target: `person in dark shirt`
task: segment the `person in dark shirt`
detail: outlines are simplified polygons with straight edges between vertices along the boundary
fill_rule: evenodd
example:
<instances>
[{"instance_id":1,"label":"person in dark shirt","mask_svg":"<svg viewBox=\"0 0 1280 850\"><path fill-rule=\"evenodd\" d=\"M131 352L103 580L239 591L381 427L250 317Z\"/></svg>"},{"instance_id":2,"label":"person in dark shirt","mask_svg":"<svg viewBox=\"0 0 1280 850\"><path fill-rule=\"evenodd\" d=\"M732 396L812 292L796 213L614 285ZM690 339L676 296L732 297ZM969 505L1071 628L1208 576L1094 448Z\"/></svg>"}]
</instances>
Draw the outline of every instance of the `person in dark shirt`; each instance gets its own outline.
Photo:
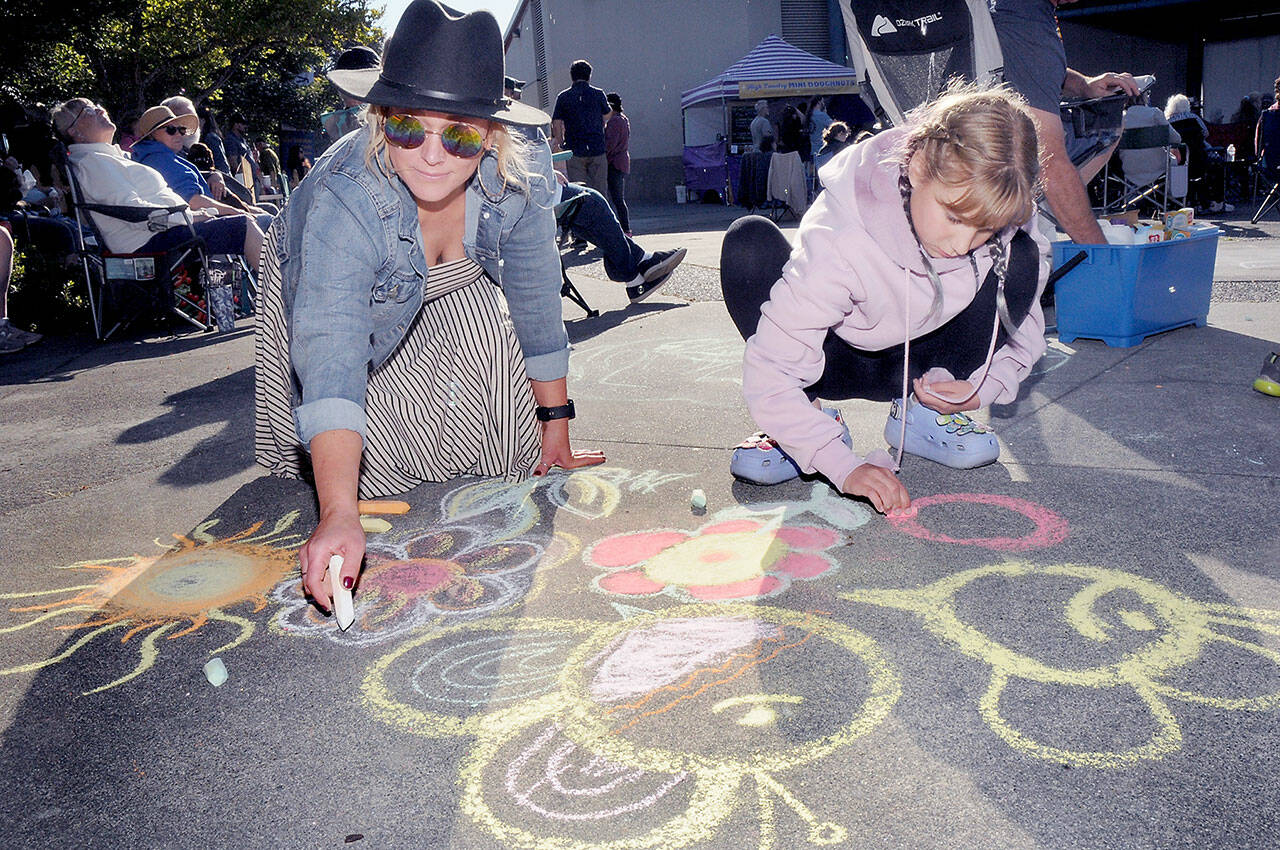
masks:
<instances>
[{"instance_id":1,"label":"person in dark shirt","mask_svg":"<svg viewBox=\"0 0 1280 850\"><path fill-rule=\"evenodd\" d=\"M584 183L604 195L608 194L606 146L604 129L606 116L611 112L604 90L589 85L592 67L586 60L577 60L570 67L571 86L558 94L552 116L552 134L553 150L570 150L573 154L567 164L569 181Z\"/></svg>"}]
</instances>

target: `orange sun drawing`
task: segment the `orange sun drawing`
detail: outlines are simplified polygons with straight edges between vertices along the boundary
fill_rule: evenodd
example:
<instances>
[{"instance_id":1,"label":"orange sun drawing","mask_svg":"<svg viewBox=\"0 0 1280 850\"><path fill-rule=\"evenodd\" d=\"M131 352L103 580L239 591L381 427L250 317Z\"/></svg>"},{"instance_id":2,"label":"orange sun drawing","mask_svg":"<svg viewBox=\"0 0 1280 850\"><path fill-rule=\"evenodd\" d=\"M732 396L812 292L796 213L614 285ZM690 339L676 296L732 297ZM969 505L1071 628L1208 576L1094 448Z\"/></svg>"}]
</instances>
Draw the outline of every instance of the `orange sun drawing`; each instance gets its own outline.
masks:
<instances>
[{"instance_id":1,"label":"orange sun drawing","mask_svg":"<svg viewBox=\"0 0 1280 850\"><path fill-rule=\"evenodd\" d=\"M256 622L229 611L246 605L253 614L268 606L268 593L283 579L296 571L296 549L305 537L290 530L300 514L296 510L280 518L269 531L262 532L262 521L221 540L208 533L220 520L208 520L195 529L190 538L174 534L175 542L160 554L84 562L56 568L81 573L96 573L95 581L47 590L0 593L0 599L18 603L8 609L20 622L0 626L0 634L11 634L49 621L57 631L79 634L70 644L52 657L1 668L0 676L29 672L63 662L100 636L123 630L119 643L138 646L138 658L131 670L110 682L85 690L85 695L105 690L136 678L152 666L159 655L159 638L171 640L194 634L213 622L226 624L236 630L233 638L210 654L225 652L246 641L255 632ZM19 601L58 597L52 601ZM74 616L76 622L56 622Z\"/></svg>"}]
</instances>

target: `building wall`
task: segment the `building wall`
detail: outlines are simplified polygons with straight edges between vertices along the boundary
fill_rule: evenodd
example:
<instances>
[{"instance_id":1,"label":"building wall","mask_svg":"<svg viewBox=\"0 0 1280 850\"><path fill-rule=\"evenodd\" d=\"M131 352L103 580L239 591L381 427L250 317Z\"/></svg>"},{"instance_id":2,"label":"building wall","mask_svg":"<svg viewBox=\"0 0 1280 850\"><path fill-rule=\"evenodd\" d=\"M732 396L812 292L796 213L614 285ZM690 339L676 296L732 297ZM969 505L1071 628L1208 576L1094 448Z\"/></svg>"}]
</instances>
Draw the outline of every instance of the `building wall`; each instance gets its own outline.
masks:
<instances>
[{"instance_id":1,"label":"building wall","mask_svg":"<svg viewBox=\"0 0 1280 850\"><path fill-rule=\"evenodd\" d=\"M631 144L633 171L628 184L628 198L672 201L674 184L684 182L681 160L683 141L680 93L721 73L769 34L781 32L781 0L647 0L643 3L608 3L597 0L527 0L512 24L521 34L508 30L507 73L529 82L522 100L551 112L556 94L569 86L569 64L584 57L593 65L592 85L619 92L632 127ZM540 102L535 61L533 11L540 5L543 13L548 102Z\"/></svg>"},{"instance_id":2,"label":"building wall","mask_svg":"<svg viewBox=\"0 0 1280 850\"><path fill-rule=\"evenodd\" d=\"M1129 72L1135 75L1154 74L1157 81L1152 91L1151 104L1162 108L1170 95L1186 92L1187 76L1188 44L1163 42L1132 35L1121 34L1098 28L1061 20L1060 26L1069 67L1089 76L1107 72Z\"/></svg>"}]
</instances>

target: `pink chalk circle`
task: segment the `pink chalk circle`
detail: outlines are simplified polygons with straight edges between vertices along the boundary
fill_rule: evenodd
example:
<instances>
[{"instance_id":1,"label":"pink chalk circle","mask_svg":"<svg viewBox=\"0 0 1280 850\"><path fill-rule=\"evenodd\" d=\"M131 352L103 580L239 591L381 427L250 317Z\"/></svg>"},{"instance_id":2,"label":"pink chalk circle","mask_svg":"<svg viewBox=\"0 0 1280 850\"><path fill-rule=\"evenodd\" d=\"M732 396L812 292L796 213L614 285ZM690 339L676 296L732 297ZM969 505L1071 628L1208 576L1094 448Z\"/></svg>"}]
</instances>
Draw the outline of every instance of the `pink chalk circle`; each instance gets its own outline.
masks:
<instances>
[{"instance_id":1,"label":"pink chalk circle","mask_svg":"<svg viewBox=\"0 0 1280 850\"><path fill-rule=\"evenodd\" d=\"M797 578L813 578L822 574L831 568L831 563L818 555L794 552L787 555L774 565L774 571L783 572Z\"/></svg>"},{"instance_id":2,"label":"pink chalk circle","mask_svg":"<svg viewBox=\"0 0 1280 850\"><path fill-rule=\"evenodd\" d=\"M617 572L601 577L598 582L600 588L609 592L627 595L646 595L660 592L665 588L664 584L653 581L645 576L642 570L635 569Z\"/></svg>"},{"instance_id":3,"label":"pink chalk circle","mask_svg":"<svg viewBox=\"0 0 1280 850\"><path fill-rule=\"evenodd\" d=\"M768 595L778 590L783 585L779 579L771 575L721 585L691 585L684 588L690 595L697 599L709 601L717 601L754 598Z\"/></svg>"},{"instance_id":4,"label":"pink chalk circle","mask_svg":"<svg viewBox=\"0 0 1280 850\"><path fill-rule=\"evenodd\" d=\"M587 559L596 566L607 568L625 567L641 563L688 538L686 533L674 531L655 531L653 532L637 532L618 535L600 540L591 550Z\"/></svg>"},{"instance_id":5,"label":"pink chalk circle","mask_svg":"<svg viewBox=\"0 0 1280 850\"><path fill-rule=\"evenodd\" d=\"M828 548L838 542L840 536L831 530L805 526L794 527L782 526L776 533L777 538L788 544L791 548L798 549L815 550Z\"/></svg>"},{"instance_id":6,"label":"pink chalk circle","mask_svg":"<svg viewBox=\"0 0 1280 850\"><path fill-rule=\"evenodd\" d=\"M1053 546L1065 539L1068 532L1067 521L1045 507L1024 500L1006 496L987 494L941 494L911 500L918 513L933 505L960 502L998 506L1023 515L1035 523L1035 530L1023 537L956 538L934 532L924 527L917 517L889 515L885 518L898 529L912 536L929 541L982 547L1000 551L1023 551Z\"/></svg>"}]
</instances>

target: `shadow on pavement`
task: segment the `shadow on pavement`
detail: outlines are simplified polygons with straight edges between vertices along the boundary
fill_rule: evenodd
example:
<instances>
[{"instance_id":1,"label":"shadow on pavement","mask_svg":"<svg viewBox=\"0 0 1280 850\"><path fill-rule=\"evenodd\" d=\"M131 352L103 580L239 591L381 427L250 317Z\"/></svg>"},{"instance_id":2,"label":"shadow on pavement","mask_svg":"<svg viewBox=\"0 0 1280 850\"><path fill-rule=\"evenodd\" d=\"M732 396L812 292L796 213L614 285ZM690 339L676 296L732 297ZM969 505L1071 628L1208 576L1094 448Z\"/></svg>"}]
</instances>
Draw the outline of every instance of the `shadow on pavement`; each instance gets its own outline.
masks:
<instances>
[{"instance_id":1,"label":"shadow on pavement","mask_svg":"<svg viewBox=\"0 0 1280 850\"><path fill-rule=\"evenodd\" d=\"M253 465L253 412L254 375L252 366L166 397L163 403L171 409L164 414L126 429L115 440L120 445L143 444L216 423L224 424L220 432L202 438L191 447L184 456L159 476L159 481L176 486L191 486L228 478Z\"/></svg>"}]
</instances>

